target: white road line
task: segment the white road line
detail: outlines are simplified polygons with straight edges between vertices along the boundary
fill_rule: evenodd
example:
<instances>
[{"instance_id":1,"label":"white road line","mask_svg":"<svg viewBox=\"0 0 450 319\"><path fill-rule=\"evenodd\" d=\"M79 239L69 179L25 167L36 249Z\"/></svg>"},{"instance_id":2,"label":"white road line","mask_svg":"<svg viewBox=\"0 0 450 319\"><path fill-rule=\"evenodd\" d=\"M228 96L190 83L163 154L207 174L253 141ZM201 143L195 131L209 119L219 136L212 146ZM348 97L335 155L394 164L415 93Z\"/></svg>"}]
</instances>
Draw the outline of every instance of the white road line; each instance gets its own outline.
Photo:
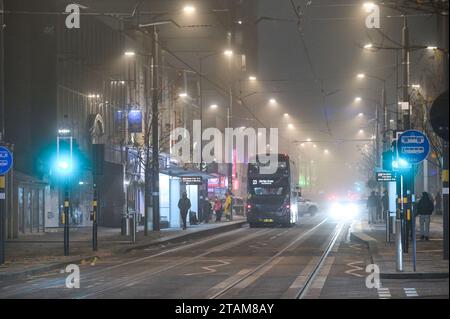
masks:
<instances>
[{"instance_id":1,"label":"white road line","mask_svg":"<svg viewBox=\"0 0 450 319\"><path fill-rule=\"evenodd\" d=\"M419 296L416 290L416 288L403 288L405 293L407 297L417 297Z\"/></svg>"},{"instance_id":2,"label":"white road line","mask_svg":"<svg viewBox=\"0 0 450 319\"><path fill-rule=\"evenodd\" d=\"M381 287L377 289L378 291L378 295L379 299L388 299L392 297L390 292L389 288Z\"/></svg>"},{"instance_id":3,"label":"white road line","mask_svg":"<svg viewBox=\"0 0 450 319\"><path fill-rule=\"evenodd\" d=\"M322 289L330 271L335 259L334 255L333 257L327 257L327 259L324 264L318 276L315 281L312 285L311 288L316 289Z\"/></svg>"},{"instance_id":4,"label":"white road line","mask_svg":"<svg viewBox=\"0 0 450 319\"><path fill-rule=\"evenodd\" d=\"M316 256L315 255L305 267L298 277L296 278L288 289L283 295L280 299L290 299L295 298L297 294L299 289L304 286L308 278L310 273L314 270L314 268L317 264L320 258Z\"/></svg>"},{"instance_id":5,"label":"white road line","mask_svg":"<svg viewBox=\"0 0 450 319\"><path fill-rule=\"evenodd\" d=\"M237 289L243 289L247 287L252 284L259 278L281 261L285 257L277 257L272 261L268 264L247 278L235 286L232 290Z\"/></svg>"}]
</instances>

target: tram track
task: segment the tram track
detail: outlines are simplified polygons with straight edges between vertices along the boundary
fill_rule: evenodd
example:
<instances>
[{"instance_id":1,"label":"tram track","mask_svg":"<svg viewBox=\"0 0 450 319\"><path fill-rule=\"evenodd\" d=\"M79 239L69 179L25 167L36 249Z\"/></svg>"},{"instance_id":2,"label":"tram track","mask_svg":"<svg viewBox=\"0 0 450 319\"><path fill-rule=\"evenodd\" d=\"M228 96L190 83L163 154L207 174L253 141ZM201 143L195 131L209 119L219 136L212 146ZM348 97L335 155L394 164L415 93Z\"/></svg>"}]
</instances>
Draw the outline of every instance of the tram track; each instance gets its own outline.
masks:
<instances>
[{"instance_id":1,"label":"tram track","mask_svg":"<svg viewBox=\"0 0 450 319\"><path fill-rule=\"evenodd\" d=\"M320 223L316 225L312 228L305 232L299 235L287 245L282 249L265 261L254 268L250 271L245 273L239 278L229 284L225 287L219 291L208 297L208 299L217 299L226 295L230 291L237 286L266 267L273 263L276 263L276 259L282 256L283 254L300 241L313 234L321 226L327 222L328 218L324 218ZM333 235L332 242L333 244L339 233ZM330 248L334 245L330 244L325 254L328 255Z\"/></svg>"}]
</instances>

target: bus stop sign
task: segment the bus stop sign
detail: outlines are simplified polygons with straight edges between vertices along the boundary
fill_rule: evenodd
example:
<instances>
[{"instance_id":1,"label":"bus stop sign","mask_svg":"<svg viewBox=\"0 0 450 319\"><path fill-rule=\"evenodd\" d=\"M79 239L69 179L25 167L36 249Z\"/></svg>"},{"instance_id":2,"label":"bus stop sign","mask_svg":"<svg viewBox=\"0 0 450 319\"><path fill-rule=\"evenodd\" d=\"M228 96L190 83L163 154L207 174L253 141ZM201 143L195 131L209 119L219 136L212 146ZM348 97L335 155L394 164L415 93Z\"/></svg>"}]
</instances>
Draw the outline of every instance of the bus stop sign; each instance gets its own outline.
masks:
<instances>
[{"instance_id":1,"label":"bus stop sign","mask_svg":"<svg viewBox=\"0 0 450 319\"><path fill-rule=\"evenodd\" d=\"M0 175L3 175L7 173L11 168L13 164L13 157L11 151L7 148L3 146L0 146Z\"/></svg>"},{"instance_id":2,"label":"bus stop sign","mask_svg":"<svg viewBox=\"0 0 450 319\"><path fill-rule=\"evenodd\" d=\"M420 163L426 159L430 151L430 144L428 139L426 135L422 132L415 130L409 130L402 133L399 137L397 142L397 146L399 157L405 160L410 164L416 164Z\"/></svg>"}]
</instances>

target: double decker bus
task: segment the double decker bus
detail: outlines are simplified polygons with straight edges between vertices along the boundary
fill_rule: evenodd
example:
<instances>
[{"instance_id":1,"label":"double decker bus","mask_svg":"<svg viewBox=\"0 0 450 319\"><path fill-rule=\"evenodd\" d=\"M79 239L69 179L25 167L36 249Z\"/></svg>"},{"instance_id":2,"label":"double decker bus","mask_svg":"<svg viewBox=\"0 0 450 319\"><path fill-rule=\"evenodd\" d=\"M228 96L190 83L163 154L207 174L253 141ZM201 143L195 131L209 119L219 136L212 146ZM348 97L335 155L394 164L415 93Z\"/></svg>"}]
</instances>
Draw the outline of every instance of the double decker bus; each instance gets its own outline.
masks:
<instances>
[{"instance_id":1,"label":"double decker bus","mask_svg":"<svg viewBox=\"0 0 450 319\"><path fill-rule=\"evenodd\" d=\"M260 167L268 164L261 163L258 156L248 164L248 176L246 214L248 222L251 228L260 225L280 225L288 227L295 224L298 220L298 214L297 203L299 190L298 189L298 174L296 174L296 167L294 162L290 160L289 156L284 154L278 154L278 166L276 172L272 174L261 174Z\"/></svg>"}]
</instances>

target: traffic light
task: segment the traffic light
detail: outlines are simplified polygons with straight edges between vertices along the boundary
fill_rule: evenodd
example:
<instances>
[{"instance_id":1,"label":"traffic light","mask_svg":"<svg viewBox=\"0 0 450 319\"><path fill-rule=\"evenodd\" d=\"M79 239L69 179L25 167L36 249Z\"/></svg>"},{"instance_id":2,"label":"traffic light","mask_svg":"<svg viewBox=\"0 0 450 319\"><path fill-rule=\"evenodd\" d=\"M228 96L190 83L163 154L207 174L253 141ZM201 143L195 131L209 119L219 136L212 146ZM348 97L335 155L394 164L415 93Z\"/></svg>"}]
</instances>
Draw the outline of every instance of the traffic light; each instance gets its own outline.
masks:
<instances>
[{"instance_id":1,"label":"traffic light","mask_svg":"<svg viewBox=\"0 0 450 319\"><path fill-rule=\"evenodd\" d=\"M57 154L55 166L55 169L58 175L63 176L68 176L72 174L74 169L73 145L72 137L64 137L58 136L57 143Z\"/></svg>"},{"instance_id":2,"label":"traffic light","mask_svg":"<svg viewBox=\"0 0 450 319\"><path fill-rule=\"evenodd\" d=\"M407 170L411 168L412 168L412 166L409 162L402 158L398 158L393 161L392 162L392 167L393 169L398 171L399 170Z\"/></svg>"},{"instance_id":3,"label":"traffic light","mask_svg":"<svg viewBox=\"0 0 450 319\"><path fill-rule=\"evenodd\" d=\"M393 151L389 150L382 153L382 167L384 171L392 171L393 169L393 163L395 158L395 154Z\"/></svg>"}]
</instances>

